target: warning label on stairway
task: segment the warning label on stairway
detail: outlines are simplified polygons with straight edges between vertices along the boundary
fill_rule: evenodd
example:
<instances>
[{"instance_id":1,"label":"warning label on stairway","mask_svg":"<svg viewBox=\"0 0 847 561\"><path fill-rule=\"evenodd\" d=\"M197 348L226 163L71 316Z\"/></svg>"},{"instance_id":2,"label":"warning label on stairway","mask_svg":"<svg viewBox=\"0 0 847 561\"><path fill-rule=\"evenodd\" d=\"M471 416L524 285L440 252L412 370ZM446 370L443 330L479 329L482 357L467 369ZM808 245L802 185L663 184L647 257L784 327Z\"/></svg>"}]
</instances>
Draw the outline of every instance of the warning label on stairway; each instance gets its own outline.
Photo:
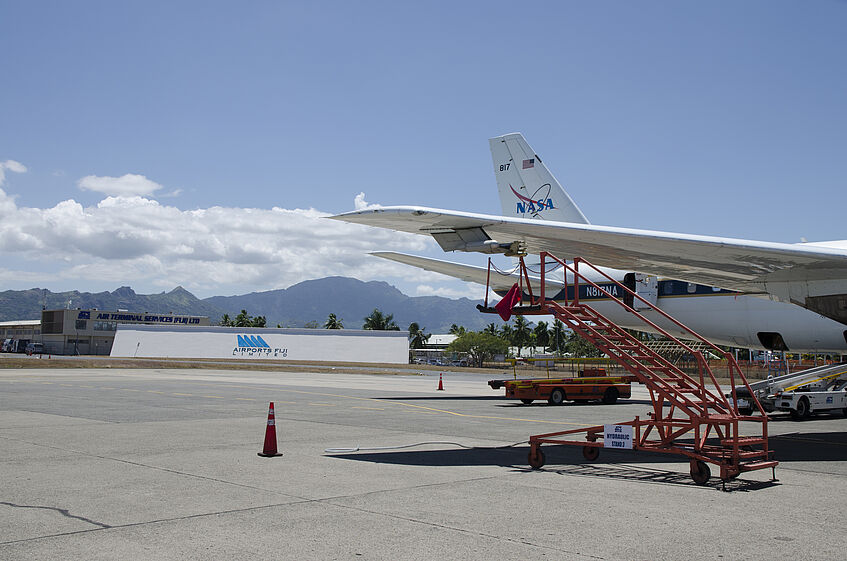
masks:
<instances>
[{"instance_id":1,"label":"warning label on stairway","mask_svg":"<svg viewBox=\"0 0 847 561\"><path fill-rule=\"evenodd\" d=\"M604 425L604 448L633 449L633 427L630 425Z\"/></svg>"}]
</instances>

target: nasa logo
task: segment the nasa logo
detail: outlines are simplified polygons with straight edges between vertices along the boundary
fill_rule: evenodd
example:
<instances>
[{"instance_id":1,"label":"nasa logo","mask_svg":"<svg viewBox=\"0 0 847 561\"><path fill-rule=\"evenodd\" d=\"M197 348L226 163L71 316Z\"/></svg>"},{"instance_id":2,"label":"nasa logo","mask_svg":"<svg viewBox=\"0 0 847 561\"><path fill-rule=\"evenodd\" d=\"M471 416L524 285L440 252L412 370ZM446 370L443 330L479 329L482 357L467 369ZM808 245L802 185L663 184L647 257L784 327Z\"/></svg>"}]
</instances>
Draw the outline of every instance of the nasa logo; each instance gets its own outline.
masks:
<instances>
[{"instance_id":1,"label":"nasa logo","mask_svg":"<svg viewBox=\"0 0 847 561\"><path fill-rule=\"evenodd\" d=\"M518 193L510 184L510 188L518 200L516 204L516 213L521 214L529 213L536 216L543 211L556 208L550 194L551 186L549 183L543 185L536 190L530 198Z\"/></svg>"}]
</instances>

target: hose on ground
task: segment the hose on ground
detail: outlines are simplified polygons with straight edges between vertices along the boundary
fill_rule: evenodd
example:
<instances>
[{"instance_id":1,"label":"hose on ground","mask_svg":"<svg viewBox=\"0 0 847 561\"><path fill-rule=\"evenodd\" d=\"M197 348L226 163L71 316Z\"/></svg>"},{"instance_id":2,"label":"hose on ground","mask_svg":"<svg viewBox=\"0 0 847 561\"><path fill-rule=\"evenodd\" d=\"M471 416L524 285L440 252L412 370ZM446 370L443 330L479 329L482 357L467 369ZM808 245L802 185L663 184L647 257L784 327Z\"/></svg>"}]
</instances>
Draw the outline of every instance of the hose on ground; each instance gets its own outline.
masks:
<instances>
[{"instance_id":1,"label":"hose on ground","mask_svg":"<svg viewBox=\"0 0 847 561\"><path fill-rule=\"evenodd\" d=\"M505 445L495 446L470 446L455 442L445 441L434 441L420 442L412 444L390 446L370 447L362 447L358 446L351 448L329 448L325 449L324 453L329 454L334 454L353 453L363 451L379 451L404 449L428 445L450 445L459 447L465 449L504 449L513 447L524 444L528 444L527 440L521 441Z\"/></svg>"}]
</instances>

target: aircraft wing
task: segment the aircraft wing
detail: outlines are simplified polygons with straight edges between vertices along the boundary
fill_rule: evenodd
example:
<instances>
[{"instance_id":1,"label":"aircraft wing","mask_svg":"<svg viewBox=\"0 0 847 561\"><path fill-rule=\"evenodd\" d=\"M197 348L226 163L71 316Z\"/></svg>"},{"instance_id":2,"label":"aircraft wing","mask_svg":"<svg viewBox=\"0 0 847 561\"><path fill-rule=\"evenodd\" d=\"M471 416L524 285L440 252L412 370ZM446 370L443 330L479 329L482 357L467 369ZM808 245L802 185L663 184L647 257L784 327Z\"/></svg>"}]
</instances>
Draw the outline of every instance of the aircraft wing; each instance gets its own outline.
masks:
<instances>
[{"instance_id":1,"label":"aircraft wing","mask_svg":"<svg viewBox=\"0 0 847 561\"><path fill-rule=\"evenodd\" d=\"M487 281L492 290L499 293L505 293L516 283L520 281L519 274L517 268L508 271L492 270L490 275L487 267L482 267L394 252L378 252L371 252L371 255L442 274L467 282L472 282L485 286ZM546 282L548 293L553 294L562 289L562 281L550 280ZM531 274L529 278L533 290L538 290L540 286L540 277Z\"/></svg>"},{"instance_id":2,"label":"aircraft wing","mask_svg":"<svg viewBox=\"0 0 847 561\"><path fill-rule=\"evenodd\" d=\"M488 268L463 264L394 252L378 252L371 252L371 255L442 274L467 282L472 282L485 286L488 276ZM514 283L518 281L518 276L516 272L509 277L496 274L491 274L491 289L496 290L508 291Z\"/></svg>"},{"instance_id":3,"label":"aircraft wing","mask_svg":"<svg viewBox=\"0 0 847 561\"><path fill-rule=\"evenodd\" d=\"M383 207L344 213L330 218L344 221L433 236L445 251L463 251L498 252L497 245L525 241L529 253L548 252L561 258L583 257L596 265L636 271L744 292L766 292L776 299L797 304L847 325L847 242L820 244L787 244L561 222L540 221L420 207Z\"/></svg>"}]
</instances>

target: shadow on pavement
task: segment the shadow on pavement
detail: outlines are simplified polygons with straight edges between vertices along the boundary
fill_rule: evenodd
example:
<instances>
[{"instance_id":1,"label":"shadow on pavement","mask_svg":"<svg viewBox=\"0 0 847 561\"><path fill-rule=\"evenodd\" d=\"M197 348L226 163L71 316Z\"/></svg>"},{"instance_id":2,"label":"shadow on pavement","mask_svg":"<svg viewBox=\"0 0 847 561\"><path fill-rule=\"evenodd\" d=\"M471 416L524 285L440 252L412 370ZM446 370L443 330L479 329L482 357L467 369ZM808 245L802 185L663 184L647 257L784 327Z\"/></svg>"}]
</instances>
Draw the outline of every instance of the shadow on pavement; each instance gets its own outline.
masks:
<instances>
[{"instance_id":1,"label":"shadow on pavement","mask_svg":"<svg viewBox=\"0 0 847 561\"><path fill-rule=\"evenodd\" d=\"M661 484L690 486L722 490L729 492L740 491L752 491L764 489L780 485L777 481L752 481L739 478L724 483L717 477L712 477L706 485L699 486L695 484L688 473L622 465L596 464L583 464L579 465L569 465L553 470L557 474L565 475L635 481Z\"/></svg>"},{"instance_id":2,"label":"shadow on pavement","mask_svg":"<svg viewBox=\"0 0 847 561\"><path fill-rule=\"evenodd\" d=\"M627 399L621 399L615 404L605 405L596 401L588 402L578 402L566 401L562 406L549 405L546 400L537 400L530 404L524 404L519 401L506 401L496 406L500 407L516 407L520 408L543 407L550 407L554 408L559 407L612 407L620 405L628 405L637 404L651 406L652 404L649 400ZM506 399L500 396L501 400Z\"/></svg>"},{"instance_id":3,"label":"shadow on pavement","mask_svg":"<svg viewBox=\"0 0 847 561\"><path fill-rule=\"evenodd\" d=\"M543 446L548 462L540 471L562 475L631 480L643 482L699 487L692 481L687 469L687 460L681 457L646 453L638 454L604 450L598 463L589 463L582 457L580 447L562 446ZM340 459L387 464L420 466L424 467L497 466L511 468L514 472L534 472L528 465L528 446L502 449L492 449L488 448L427 450L387 452L366 452L339 454L332 455ZM741 478L727 482L724 486L718 477L714 476L704 488L709 489L724 489L728 491L749 491L767 488L778 484L778 482L749 481ZM644 466L634 466L623 463L635 461L639 463L658 462L680 462L680 470L672 471Z\"/></svg>"},{"instance_id":4,"label":"shadow on pavement","mask_svg":"<svg viewBox=\"0 0 847 561\"><path fill-rule=\"evenodd\" d=\"M773 435L769 437L769 447L774 451L775 459L785 463L797 461L807 462L818 461L842 461L847 462L847 432L808 432L806 433L796 433L781 435Z\"/></svg>"},{"instance_id":5,"label":"shadow on pavement","mask_svg":"<svg viewBox=\"0 0 847 561\"><path fill-rule=\"evenodd\" d=\"M390 397L379 397L374 399L393 401L477 401L490 401L503 400L502 396L461 396L439 395L437 396L412 396Z\"/></svg>"}]
</instances>

